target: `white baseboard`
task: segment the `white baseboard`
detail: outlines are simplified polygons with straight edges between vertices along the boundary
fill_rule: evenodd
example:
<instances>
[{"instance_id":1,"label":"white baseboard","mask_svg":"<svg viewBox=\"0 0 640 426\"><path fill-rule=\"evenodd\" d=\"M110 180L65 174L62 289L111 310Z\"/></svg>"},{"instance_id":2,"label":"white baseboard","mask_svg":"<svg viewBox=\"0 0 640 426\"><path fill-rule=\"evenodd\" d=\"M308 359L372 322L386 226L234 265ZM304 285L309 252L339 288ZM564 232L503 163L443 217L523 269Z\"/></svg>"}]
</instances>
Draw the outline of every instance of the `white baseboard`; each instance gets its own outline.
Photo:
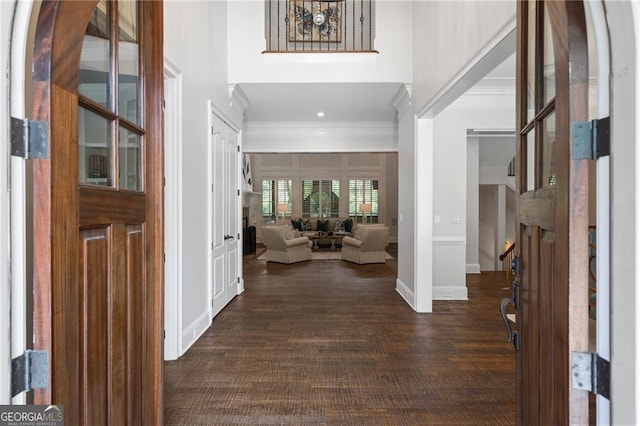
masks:
<instances>
[{"instance_id":1,"label":"white baseboard","mask_svg":"<svg viewBox=\"0 0 640 426\"><path fill-rule=\"evenodd\" d=\"M468 300L468 290L466 286L462 287L457 286L457 287L438 286L434 286L432 294L433 294L433 300Z\"/></svg>"},{"instance_id":2,"label":"white baseboard","mask_svg":"<svg viewBox=\"0 0 640 426\"><path fill-rule=\"evenodd\" d=\"M400 279L396 279L396 290L412 309L416 310L415 303L415 297L414 292L407 287Z\"/></svg>"},{"instance_id":3,"label":"white baseboard","mask_svg":"<svg viewBox=\"0 0 640 426\"><path fill-rule=\"evenodd\" d=\"M480 266L479 264L466 264L466 273L471 274L479 274L481 273Z\"/></svg>"},{"instance_id":4,"label":"white baseboard","mask_svg":"<svg viewBox=\"0 0 640 426\"><path fill-rule=\"evenodd\" d=\"M201 314L198 318L182 331L182 352L180 356L187 352L187 351L198 339L208 328L212 323L209 317L210 314L208 310Z\"/></svg>"}]
</instances>

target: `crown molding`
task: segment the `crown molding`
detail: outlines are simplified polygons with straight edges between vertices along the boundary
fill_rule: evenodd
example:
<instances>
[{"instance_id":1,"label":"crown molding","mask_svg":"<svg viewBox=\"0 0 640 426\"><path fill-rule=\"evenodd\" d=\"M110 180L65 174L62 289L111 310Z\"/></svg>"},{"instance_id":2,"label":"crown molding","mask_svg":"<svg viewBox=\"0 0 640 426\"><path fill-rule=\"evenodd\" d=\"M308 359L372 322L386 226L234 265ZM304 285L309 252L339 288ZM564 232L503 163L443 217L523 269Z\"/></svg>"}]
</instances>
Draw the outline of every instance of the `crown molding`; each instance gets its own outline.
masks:
<instances>
[{"instance_id":1,"label":"crown molding","mask_svg":"<svg viewBox=\"0 0 640 426\"><path fill-rule=\"evenodd\" d=\"M398 112L398 117L402 116L408 111L409 111L412 105L411 98L412 86L409 84L403 84L398 90L391 102L393 106Z\"/></svg>"}]
</instances>

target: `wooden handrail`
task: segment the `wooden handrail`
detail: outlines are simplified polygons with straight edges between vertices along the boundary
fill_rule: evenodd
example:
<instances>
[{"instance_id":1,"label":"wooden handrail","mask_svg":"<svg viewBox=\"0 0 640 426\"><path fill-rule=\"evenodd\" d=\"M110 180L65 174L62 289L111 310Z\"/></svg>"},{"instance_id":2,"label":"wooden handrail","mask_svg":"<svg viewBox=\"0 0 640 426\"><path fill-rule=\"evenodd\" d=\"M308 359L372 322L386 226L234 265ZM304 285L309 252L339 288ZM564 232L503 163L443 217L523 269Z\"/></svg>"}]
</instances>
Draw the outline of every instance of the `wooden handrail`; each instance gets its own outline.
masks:
<instances>
[{"instance_id":1,"label":"wooden handrail","mask_svg":"<svg viewBox=\"0 0 640 426\"><path fill-rule=\"evenodd\" d=\"M511 253L515 248L515 242L513 242L505 251L504 253L499 256L499 260L501 261Z\"/></svg>"}]
</instances>

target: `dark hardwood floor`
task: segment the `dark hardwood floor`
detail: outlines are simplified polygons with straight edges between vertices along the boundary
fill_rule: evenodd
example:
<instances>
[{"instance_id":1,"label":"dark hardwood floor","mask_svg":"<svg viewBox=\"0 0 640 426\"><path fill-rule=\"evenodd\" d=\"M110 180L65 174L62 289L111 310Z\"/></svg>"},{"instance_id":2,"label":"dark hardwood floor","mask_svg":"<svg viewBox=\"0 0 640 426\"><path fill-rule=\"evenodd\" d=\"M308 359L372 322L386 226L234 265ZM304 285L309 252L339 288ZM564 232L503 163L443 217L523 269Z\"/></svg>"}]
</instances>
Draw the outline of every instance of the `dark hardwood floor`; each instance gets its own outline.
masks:
<instances>
[{"instance_id":1,"label":"dark hardwood floor","mask_svg":"<svg viewBox=\"0 0 640 426\"><path fill-rule=\"evenodd\" d=\"M213 324L185 355L178 360L165 363L165 425L188 424L213 425L223 424L368 425L511 425L515 423L515 365L513 347L505 341L506 333L499 312L500 299L508 295L509 284L503 272L468 275L469 301L435 301L433 314L416 314L395 291L397 260L390 260L385 264L360 266L337 260L316 260L290 265L281 265L258 260L252 255L244 257L245 292L232 301L214 320ZM396 258L393 245L390 252Z\"/></svg>"}]
</instances>

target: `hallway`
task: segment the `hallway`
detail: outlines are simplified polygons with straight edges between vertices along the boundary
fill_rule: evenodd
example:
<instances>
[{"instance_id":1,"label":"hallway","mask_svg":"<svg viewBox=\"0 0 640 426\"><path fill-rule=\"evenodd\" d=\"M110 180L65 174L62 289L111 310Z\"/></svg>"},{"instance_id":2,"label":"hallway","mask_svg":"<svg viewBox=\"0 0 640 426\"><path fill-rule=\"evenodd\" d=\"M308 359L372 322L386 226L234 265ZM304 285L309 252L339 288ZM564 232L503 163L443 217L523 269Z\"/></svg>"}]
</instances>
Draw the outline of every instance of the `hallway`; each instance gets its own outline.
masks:
<instances>
[{"instance_id":1,"label":"hallway","mask_svg":"<svg viewBox=\"0 0 640 426\"><path fill-rule=\"evenodd\" d=\"M416 314L395 291L396 259L380 265L360 266L341 261L317 260L290 265L275 264L257 260L253 255L244 257L245 292L234 300L215 318L212 326L181 359L165 363L165 424L302 424L371 425L375 424L432 425L454 424L481 425L512 425L515 420L515 359L512 346L504 341L506 334L498 309L500 299L508 295L504 272L467 276L470 301L434 301L434 314Z\"/></svg>"}]
</instances>

